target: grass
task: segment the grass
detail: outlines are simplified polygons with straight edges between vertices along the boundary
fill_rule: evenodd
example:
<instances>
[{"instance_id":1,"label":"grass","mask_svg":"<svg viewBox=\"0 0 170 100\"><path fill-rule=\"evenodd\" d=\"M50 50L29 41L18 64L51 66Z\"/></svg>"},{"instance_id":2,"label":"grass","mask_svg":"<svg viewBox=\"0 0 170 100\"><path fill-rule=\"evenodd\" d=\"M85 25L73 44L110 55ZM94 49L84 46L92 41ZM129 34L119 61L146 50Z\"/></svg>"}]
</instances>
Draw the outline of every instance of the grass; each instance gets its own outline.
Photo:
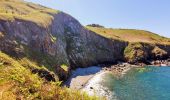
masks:
<instances>
[{"instance_id":1,"label":"grass","mask_svg":"<svg viewBox=\"0 0 170 100\"><path fill-rule=\"evenodd\" d=\"M31 93L30 95L29 90L39 91L38 90L43 81L35 74L32 74L29 70L25 68L21 65L17 61L5 54L1 52L0 53L0 62L4 64L1 65L0 72L0 85L3 86L9 84L11 85L11 88L4 91L7 92L11 93L17 97L19 96L17 95L20 94L22 95L26 98L27 97L31 99L32 98L36 95L32 94ZM19 93L17 94L15 93Z\"/></svg>"},{"instance_id":2,"label":"grass","mask_svg":"<svg viewBox=\"0 0 170 100\"><path fill-rule=\"evenodd\" d=\"M66 71L67 73L68 69L68 66L66 64L62 64L61 66L62 70L63 68L65 72Z\"/></svg>"},{"instance_id":3,"label":"grass","mask_svg":"<svg viewBox=\"0 0 170 100\"><path fill-rule=\"evenodd\" d=\"M72 90L68 88L60 86L61 82L59 81L53 82L49 82L41 78L36 74L31 73L30 68L30 67L41 68L34 62L29 61L28 59L24 58L21 60L17 60L13 58L12 58L4 53L0 52L0 91L2 95L0 95L0 99L7 100L14 100L18 99L31 100L55 100L67 100L71 98L74 100L95 100L99 99L95 96L88 96L86 93L78 91L79 90Z\"/></svg>"},{"instance_id":4,"label":"grass","mask_svg":"<svg viewBox=\"0 0 170 100\"><path fill-rule=\"evenodd\" d=\"M16 19L24 20L33 22L41 26L46 27L52 23L53 16L51 15L56 14L60 11L58 11L51 9L38 5L37 5L30 3L25 3L24 1L20 2L14 1L16 2L9 0L10 1L4 0L2 2L1 0L0 7L0 20L5 20L14 21Z\"/></svg>"},{"instance_id":5,"label":"grass","mask_svg":"<svg viewBox=\"0 0 170 100\"><path fill-rule=\"evenodd\" d=\"M62 57L58 58L57 57L46 54L39 51L32 50L31 48L24 46L24 49L25 57L32 61L37 63L37 65L42 67L46 68L51 71L55 71L55 70L58 64L59 66L63 64L69 65L69 62L65 59L67 58L60 56Z\"/></svg>"},{"instance_id":6,"label":"grass","mask_svg":"<svg viewBox=\"0 0 170 100\"><path fill-rule=\"evenodd\" d=\"M142 42L156 44L169 44L170 46L170 39L168 38L167 38L160 36L157 34L147 31L142 30L128 29L118 29L106 28L102 28L94 27L86 26L86 28L97 33L98 34L107 38L115 39L131 42Z\"/></svg>"}]
</instances>

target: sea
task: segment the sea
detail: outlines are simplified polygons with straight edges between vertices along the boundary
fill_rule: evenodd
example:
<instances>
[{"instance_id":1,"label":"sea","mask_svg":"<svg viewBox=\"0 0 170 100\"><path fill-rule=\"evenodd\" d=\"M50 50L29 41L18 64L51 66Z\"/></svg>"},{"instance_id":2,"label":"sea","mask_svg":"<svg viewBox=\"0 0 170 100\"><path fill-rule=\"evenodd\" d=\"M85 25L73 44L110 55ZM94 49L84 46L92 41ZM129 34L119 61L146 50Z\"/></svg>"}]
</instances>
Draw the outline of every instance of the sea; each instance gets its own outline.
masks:
<instances>
[{"instance_id":1,"label":"sea","mask_svg":"<svg viewBox=\"0 0 170 100\"><path fill-rule=\"evenodd\" d=\"M120 77L114 76L113 74L107 73L102 77L102 80L99 84L106 88L111 92L112 98L109 99L112 100L170 100L170 66L163 67L147 66L148 67L140 68L134 68L127 72L124 76Z\"/></svg>"}]
</instances>

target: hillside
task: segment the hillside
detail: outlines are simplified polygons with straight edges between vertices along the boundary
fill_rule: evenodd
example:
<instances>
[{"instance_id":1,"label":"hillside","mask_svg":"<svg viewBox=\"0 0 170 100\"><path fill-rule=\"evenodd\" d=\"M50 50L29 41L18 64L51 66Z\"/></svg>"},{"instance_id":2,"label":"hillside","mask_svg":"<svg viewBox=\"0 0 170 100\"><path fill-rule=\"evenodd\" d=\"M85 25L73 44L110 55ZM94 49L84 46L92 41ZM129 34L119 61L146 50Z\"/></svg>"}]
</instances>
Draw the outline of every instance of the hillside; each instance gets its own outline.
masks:
<instances>
[{"instance_id":1,"label":"hillside","mask_svg":"<svg viewBox=\"0 0 170 100\"><path fill-rule=\"evenodd\" d=\"M51 22L53 18L52 14L57 14L59 11L44 7L40 5L38 5L31 3L26 2L28 3L23 2L25 1L19 0L0 0L0 19L3 20L7 20L14 21L15 19L19 19L23 20L30 21L37 23L39 25L43 26L47 26L52 23Z\"/></svg>"},{"instance_id":2,"label":"hillside","mask_svg":"<svg viewBox=\"0 0 170 100\"><path fill-rule=\"evenodd\" d=\"M89 97L87 94L83 93L78 92L80 91L75 90L71 90L65 87L60 87L61 83L54 74L55 73L50 72L46 69L38 66L33 61L29 61L29 60L25 58L21 60L17 60L12 58L5 54L1 52L0 53L0 100L17 100L15 99L24 100L67 100L71 98L75 100L95 100L98 98L94 97ZM31 71L30 72L30 68L35 69Z\"/></svg>"},{"instance_id":3,"label":"hillside","mask_svg":"<svg viewBox=\"0 0 170 100\"><path fill-rule=\"evenodd\" d=\"M94 27L86 26L86 28L97 33L102 36L113 39L116 39L124 41L133 42L142 42L156 44L170 44L170 39L168 38L163 37L157 34L147 31L142 30L128 29L118 29L106 28Z\"/></svg>"},{"instance_id":4,"label":"hillside","mask_svg":"<svg viewBox=\"0 0 170 100\"><path fill-rule=\"evenodd\" d=\"M71 98L74 100L95 100L99 98L94 97L90 97L86 95L86 94L76 90L71 90L68 88L60 86L61 81L67 80L71 73L71 70L81 67L86 67L94 65L103 64L114 64L119 61L123 61L128 62L135 64L139 62L147 62L148 60L161 59L165 59L170 56L170 52L169 39L159 36L155 34L150 34L150 32L139 30L118 30L101 28L87 27L86 28L80 24L78 20L67 14L63 12L55 10L39 5L31 3L26 2L21 0L0 0L0 89L0 99L6 100L13 99L27 99L25 100L38 99L50 100L52 99L63 100L67 100Z\"/></svg>"},{"instance_id":5,"label":"hillside","mask_svg":"<svg viewBox=\"0 0 170 100\"><path fill-rule=\"evenodd\" d=\"M169 50L170 43L170 39L159 35L148 31L132 29L117 29L107 28L95 26L95 24L91 24L93 25L87 25L86 28L87 29L93 32L94 32L99 35L112 40L114 41L117 40L121 41L128 42L128 44L124 50L124 59L130 63L139 63L143 62L146 63L149 61L147 60L165 59L170 56L170 48Z\"/></svg>"},{"instance_id":6,"label":"hillside","mask_svg":"<svg viewBox=\"0 0 170 100\"><path fill-rule=\"evenodd\" d=\"M23 0L0 0L0 100L17 100L15 99L24 100L67 100L71 98L75 100L96 100L96 97L89 96L85 93L75 90L71 90L65 87L61 87L61 83L68 77L70 70L68 60L65 49L65 44L61 41L65 41L60 34L56 28L59 27L64 27L62 26L56 26L56 17L59 12L55 10L51 9L38 5L22 1ZM59 24L62 17L64 13L59 13ZM56 48L60 48L57 51ZM54 35L58 33L58 35Z\"/></svg>"}]
</instances>

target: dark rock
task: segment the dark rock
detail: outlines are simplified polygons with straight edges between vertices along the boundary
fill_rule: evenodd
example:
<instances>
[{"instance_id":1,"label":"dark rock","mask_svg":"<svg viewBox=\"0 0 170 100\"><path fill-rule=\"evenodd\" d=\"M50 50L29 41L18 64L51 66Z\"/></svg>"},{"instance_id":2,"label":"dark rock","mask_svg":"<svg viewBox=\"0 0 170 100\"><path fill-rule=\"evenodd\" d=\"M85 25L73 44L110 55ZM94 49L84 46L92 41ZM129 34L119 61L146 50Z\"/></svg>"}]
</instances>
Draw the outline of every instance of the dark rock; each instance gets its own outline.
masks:
<instances>
[{"instance_id":1,"label":"dark rock","mask_svg":"<svg viewBox=\"0 0 170 100\"><path fill-rule=\"evenodd\" d=\"M32 72L33 74L37 74L42 78L46 79L48 81L56 81L55 76L54 78L54 74L52 74L49 72L45 70L41 69L33 69Z\"/></svg>"},{"instance_id":2,"label":"dark rock","mask_svg":"<svg viewBox=\"0 0 170 100\"><path fill-rule=\"evenodd\" d=\"M90 89L93 89L93 87L90 87Z\"/></svg>"}]
</instances>

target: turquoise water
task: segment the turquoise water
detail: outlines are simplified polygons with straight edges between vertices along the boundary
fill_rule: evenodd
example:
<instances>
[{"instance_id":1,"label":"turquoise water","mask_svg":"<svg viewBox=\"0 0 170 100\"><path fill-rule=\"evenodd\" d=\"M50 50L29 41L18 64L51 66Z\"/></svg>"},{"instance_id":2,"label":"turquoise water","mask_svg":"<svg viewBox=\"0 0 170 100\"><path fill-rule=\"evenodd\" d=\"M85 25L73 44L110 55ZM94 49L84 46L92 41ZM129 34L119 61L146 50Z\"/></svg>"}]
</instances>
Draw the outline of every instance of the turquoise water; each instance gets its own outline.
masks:
<instances>
[{"instance_id":1,"label":"turquoise water","mask_svg":"<svg viewBox=\"0 0 170 100\"><path fill-rule=\"evenodd\" d=\"M170 67L148 67L144 68L135 68L127 73L124 77L120 78L117 77L117 78L110 74L106 74L104 78L104 80L102 84L106 87L110 89L116 97L120 100L170 100Z\"/></svg>"}]
</instances>

